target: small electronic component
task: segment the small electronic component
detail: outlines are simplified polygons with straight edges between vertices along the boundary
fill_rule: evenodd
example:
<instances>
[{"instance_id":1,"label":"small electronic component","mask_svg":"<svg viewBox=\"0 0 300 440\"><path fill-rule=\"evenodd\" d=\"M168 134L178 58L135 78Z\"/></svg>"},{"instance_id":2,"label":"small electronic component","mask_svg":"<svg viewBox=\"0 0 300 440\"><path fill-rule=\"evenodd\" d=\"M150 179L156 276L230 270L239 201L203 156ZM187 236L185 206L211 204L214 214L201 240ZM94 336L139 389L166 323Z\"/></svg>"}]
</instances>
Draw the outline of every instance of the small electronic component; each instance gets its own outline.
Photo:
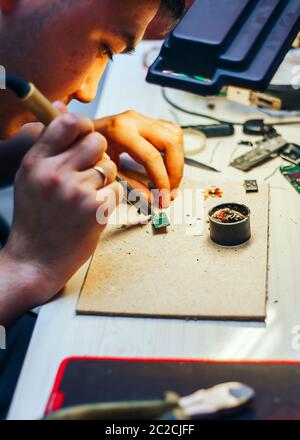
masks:
<instances>
[{"instance_id":1,"label":"small electronic component","mask_svg":"<svg viewBox=\"0 0 300 440\"><path fill-rule=\"evenodd\" d=\"M236 102L240 104L250 106L254 106L260 108L264 108L279 111L282 107L282 103L280 99L265 93L258 92L246 89L246 88L235 87L229 86L227 89L227 98L229 101Z\"/></svg>"},{"instance_id":2,"label":"small electronic component","mask_svg":"<svg viewBox=\"0 0 300 440\"><path fill-rule=\"evenodd\" d=\"M158 230L168 228L166 227L170 226L170 222L168 217L166 213L164 212L160 212L152 216L152 225L155 230Z\"/></svg>"},{"instance_id":3,"label":"small electronic component","mask_svg":"<svg viewBox=\"0 0 300 440\"><path fill-rule=\"evenodd\" d=\"M239 145L251 147L253 147L253 143L250 141L245 140L241 140L238 144Z\"/></svg>"},{"instance_id":4,"label":"small electronic component","mask_svg":"<svg viewBox=\"0 0 300 440\"><path fill-rule=\"evenodd\" d=\"M262 140L256 143L257 147L245 154L235 159L230 165L234 167L243 171L247 171L269 159L274 155L278 155L279 151L284 148L287 143L280 135L277 134L271 137L266 137Z\"/></svg>"},{"instance_id":5,"label":"small electronic component","mask_svg":"<svg viewBox=\"0 0 300 440\"><path fill-rule=\"evenodd\" d=\"M300 165L289 165L291 166L281 167L280 170L282 175L286 178L299 194L300 194Z\"/></svg>"},{"instance_id":6,"label":"small electronic component","mask_svg":"<svg viewBox=\"0 0 300 440\"><path fill-rule=\"evenodd\" d=\"M244 181L244 185L246 192L247 193L257 193L258 191L258 185L256 180L246 180Z\"/></svg>"},{"instance_id":7,"label":"small electronic component","mask_svg":"<svg viewBox=\"0 0 300 440\"><path fill-rule=\"evenodd\" d=\"M289 162L295 165L300 165L300 146L292 143L288 144L287 144L285 148L283 150L280 155L280 157Z\"/></svg>"},{"instance_id":8,"label":"small electronic component","mask_svg":"<svg viewBox=\"0 0 300 440\"><path fill-rule=\"evenodd\" d=\"M206 200L210 198L210 197L215 198L222 198L223 194L222 189L214 186L213 186L209 188L208 188L204 196L204 200Z\"/></svg>"}]
</instances>

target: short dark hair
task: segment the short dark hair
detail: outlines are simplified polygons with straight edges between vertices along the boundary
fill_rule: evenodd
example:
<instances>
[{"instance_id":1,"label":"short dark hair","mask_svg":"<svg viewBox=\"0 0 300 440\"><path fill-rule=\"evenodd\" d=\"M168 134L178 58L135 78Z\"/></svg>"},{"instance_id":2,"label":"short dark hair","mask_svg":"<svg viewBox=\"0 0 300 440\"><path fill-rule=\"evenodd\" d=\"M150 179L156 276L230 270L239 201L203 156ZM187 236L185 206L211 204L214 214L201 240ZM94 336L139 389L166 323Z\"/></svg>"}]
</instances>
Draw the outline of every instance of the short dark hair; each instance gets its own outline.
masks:
<instances>
[{"instance_id":1,"label":"short dark hair","mask_svg":"<svg viewBox=\"0 0 300 440\"><path fill-rule=\"evenodd\" d=\"M185 0L161 0L161 4L162 8L166 9L170 12L175 19L179 19L182 15L185 9Z\"/></svg>"}]
</instances>

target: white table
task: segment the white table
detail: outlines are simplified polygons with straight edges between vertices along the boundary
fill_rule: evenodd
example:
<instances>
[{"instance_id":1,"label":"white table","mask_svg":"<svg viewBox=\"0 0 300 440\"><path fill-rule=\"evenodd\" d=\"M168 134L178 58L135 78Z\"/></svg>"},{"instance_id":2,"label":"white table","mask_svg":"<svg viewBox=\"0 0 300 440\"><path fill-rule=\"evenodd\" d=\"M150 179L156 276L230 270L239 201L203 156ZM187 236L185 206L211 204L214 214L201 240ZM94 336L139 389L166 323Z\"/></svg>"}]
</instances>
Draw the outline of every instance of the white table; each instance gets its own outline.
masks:
<instances>
[{"instance_id":1,"label":"white table","mask_svg":"<svg viewBox=\"0 0 300 440\"><path fill-rule=\"evenodd\" d=\"M41 309L9 414L9 419L34 419L42 416L59 365L64 358L74 355L80 355L182 358L231 359L300 359L300 349L293 343L294 333L300 324L300 279L299 260L300 238L300 197L278 172L269 180L271 187L271 199L269 296L267 310L267 319L265 323L245 322L223 322L211 321L187 322L183 320L77 316L75 310L79 292L86 270L86 266L70 281L62 295ZM154 43L143 43L134 56L118 58L111 67L96 116L112 114L131 108L150 116L172 120L177 117L181 123L202 122L199 118L189 117L182 113L171 111L162 99L160 88L144 83L145 71L141 63L144 52ZM208 159L215 150L213 163L224 170L222 176L240 180L246 178L245 174L226 166L239 140L245 138L238 129L235 138L209 141L204 158ZM240 120L253 116L253 112L239 106L220 102L215 113L222 118ZM203 99L175 91L169 91L170 97L188 108L207 111ZM262 179L271 173L282 162L278 159L256 169L246 176ZM280 128L280 132L290 141L299 142L299 126ZM186 174L192 177L202 175L207 177L208 184L216 178L216 174L187 167ZM255 275L249 267L249 277Z\"/></svg>"}]
</instances>

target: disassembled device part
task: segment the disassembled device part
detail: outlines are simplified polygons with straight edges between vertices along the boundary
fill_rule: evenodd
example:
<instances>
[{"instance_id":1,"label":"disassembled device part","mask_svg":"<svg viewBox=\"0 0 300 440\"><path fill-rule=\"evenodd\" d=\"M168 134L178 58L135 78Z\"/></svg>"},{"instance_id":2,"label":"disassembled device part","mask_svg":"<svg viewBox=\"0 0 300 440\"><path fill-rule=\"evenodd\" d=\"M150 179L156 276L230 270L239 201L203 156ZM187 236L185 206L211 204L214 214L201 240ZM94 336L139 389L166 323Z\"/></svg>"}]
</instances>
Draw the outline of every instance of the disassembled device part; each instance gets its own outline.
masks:
<instances>
[{"instance_id":1,"label":"disassembled device part","mask_svg":"<svg viewBox=\"0 0 300 440\"><path fill-rule=\"evenodd\" d=\"M281 174L286 178L299 194L300 194L300 165L290 165L292 166L282 167L280 168Z\"/></svg>"},{"instance_id":2,"label":"disassembled device part","mask_svg":"<svg viewBox=\"0 0 300 440\"><path fill-rule=\"evenodd\" d=\"M226 203L219 205L209 211L210 235L211 239L217 244L224 246L238 246L248 241L251 236L250 215L250 211L248 207L244 205L235 203Z\"/></svg>"},{"instance_id":3,"label":"disassembled device part","mask_svg":"<svg viewBox=\"0 0 300 440\"><path fill-rule=\"evenodd\" d=\"M235 159L230 165L234 167L243 171L247 171L256 166L260 164L270 158L274 155L277 155L280 150L288 143L284 140L282 136L277 134L275 135L266 137L262 140L256 143L257 147L249 152Z\"/></svg>"},{"instance_id":4,"label":"disassembled device part","mask_svg":"<svg viewBox=\"0 0 300 440\"><path fill-rule=\"evenodd\" d=\"M241 140L238 144L239 145L247 146L249 147L253 147L253 143L250 141L245 140Z\"/></svg>"},{"instance_id":5,"label":"disassembled device part","mask_svg":"<svg viewBox=\"0 0 300 440\"><path fill-rule=\"evenodd\" d=\"M252 106L260 108L265 108L271 110L279 111L282 107L282 101L278 98L265 93L257 92L244 88L235 87L229 86L227 89L227 98L229 101L236 102L240 104L248 106Z\"/></svg>"},{"instance_id":6,"label":"disassembled device part","mask_svg":"<svg viewBox=\"0 0 300 440\"><path fill-rule=\"evenodd\" d=\"M295 165L300 165L300 146L292 143L288 144L287 144L280 154L280 157L285 160Z\"/></svg>"},{"instance_id":7,"label":"disassembled device part","mask_svg":"<svg viewBox=\"0 0 300 440\"><path fill-rule=\"evenodd\" d=\"M170 227L170 222L166 213L164 212L160 212L152 216L152 225L155 230L159 230L167 228L169 225Z\"/></svg>"},{"instance_id":8,"label":"disassembled device part","mask_svg":"<svg viewBox=\"0 0 300 440\"><path fill-rule=\"evenodd\" d=\"M257 193L258 191L258 185L256 180L246 180L244 181L244 185L246 192L247 193Z\"/></svg>"}]
</instances>

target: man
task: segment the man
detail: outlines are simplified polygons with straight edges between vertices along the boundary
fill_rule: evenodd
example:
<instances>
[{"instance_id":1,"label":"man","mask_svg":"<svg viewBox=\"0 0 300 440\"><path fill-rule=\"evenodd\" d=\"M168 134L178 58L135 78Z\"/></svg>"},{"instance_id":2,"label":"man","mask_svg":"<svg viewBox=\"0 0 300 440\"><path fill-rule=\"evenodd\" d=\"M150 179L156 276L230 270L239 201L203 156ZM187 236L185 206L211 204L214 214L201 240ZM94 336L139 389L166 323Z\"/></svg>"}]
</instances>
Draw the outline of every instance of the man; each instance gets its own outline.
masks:
<instances>
[{"instance_id":1,"label":"man","mask_svg":"<svg viewBox=\"0 0 300 440\"><path fill-rule=\"evenodd\" d=\"M162 206L167 207L172 199L172 191L178 187L182 176L183 164L182 133L178 126L144 117L132 111L93 122L84 117L68 114L64 105L74 99L89 103L96 95L98 84L108 62L117 54L131 52L141 39L152 20L159 15L167 19L171 27L184 9L184 0L0 0L0 63L7 71L32 81L64 113L46 129L25 112L14 96L8 91L0 91L0 183L4 185L13 183L16 173L14 219L8 242L0 254L0 324L7 325L35 306L47 302L60 291L68 280L93 252L104 227L96 222L96 213L102 210L111 212L122 196L121 188L115 181L120 153L125 152L144 166L155 187L163 191ZM93 168L99 162L107 180ZM110 162L104 155L105 151L111 157ZM133 182L141 189L141 182ZM113 193L115 198L108 197Z\"/></svg>"},{"instance_id":2,"label":"man","mask_svg":"<svg viewBox=\"0 0 300 440\"><path fill-rule=\"evenodd\" d=\"M21 128L24 123L32 121L32 115L25 113L15 97L7 92L1 92L0 113L0 132L2 139L9 138L0 148L1 167L0 175L5 176L8 184L12 180L22 159L22 164L16 179L15 206L14 222L8 243L1 254L0 273L0 322L7 325L24 311L47 301L61 289L70 277L92 253L103 228L96 223L96 212L100 205L96 201L96 192L103 183L93 166L102 158L101 166L109 176L109 186L101 191L113 190L119 200L120 187L114 181L119 154L125 151L145 167L150 178L158 189L166 190L162 206L169 206L171 191L179 186L182 174L183 162L181 132L177 126L164 122L151 120L133 112L92 122L82 117L66 114L56 120L44 131L40 124ZM0 35L0 59L6 70L31 80L53 101L61 100L66 104L73 98L85 102L91 101L96 95L98 84L108 62L115 54L131 52L141 39L147 27L158 12L178 15L182 10L182 1L98 0L91 1L69 0L42 0L38 2L27 0L1 0ZM114 162L103 160L105 150ZM161 156L160 152L165 152L165 161Z\"/></svg>"}]
</instances>

